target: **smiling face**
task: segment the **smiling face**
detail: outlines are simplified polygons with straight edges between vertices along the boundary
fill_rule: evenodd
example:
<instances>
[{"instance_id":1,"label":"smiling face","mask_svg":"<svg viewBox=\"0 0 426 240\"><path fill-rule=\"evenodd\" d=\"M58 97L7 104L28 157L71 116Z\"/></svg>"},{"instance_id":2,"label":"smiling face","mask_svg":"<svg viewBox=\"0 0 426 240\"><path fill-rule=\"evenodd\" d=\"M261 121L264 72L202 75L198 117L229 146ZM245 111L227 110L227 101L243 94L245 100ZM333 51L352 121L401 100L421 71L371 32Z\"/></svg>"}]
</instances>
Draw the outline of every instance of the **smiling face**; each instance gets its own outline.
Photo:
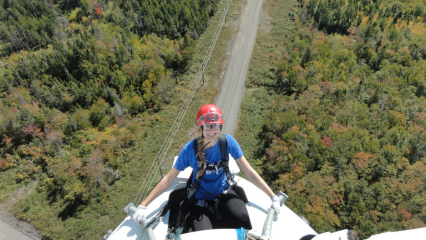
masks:
<instances>
[{"instance_id":1,"label":"smiling face","mask_svg":"<svg viewBox=\"0 0 426 240\"><path fill-rule=\"evenodd\" d=\"M220 124L205 124L207 125L203 125L203 135L205 139L205 140L209 141L214 140L218 138L221 131L221 129Z\"/></svg>"}]
</instances>

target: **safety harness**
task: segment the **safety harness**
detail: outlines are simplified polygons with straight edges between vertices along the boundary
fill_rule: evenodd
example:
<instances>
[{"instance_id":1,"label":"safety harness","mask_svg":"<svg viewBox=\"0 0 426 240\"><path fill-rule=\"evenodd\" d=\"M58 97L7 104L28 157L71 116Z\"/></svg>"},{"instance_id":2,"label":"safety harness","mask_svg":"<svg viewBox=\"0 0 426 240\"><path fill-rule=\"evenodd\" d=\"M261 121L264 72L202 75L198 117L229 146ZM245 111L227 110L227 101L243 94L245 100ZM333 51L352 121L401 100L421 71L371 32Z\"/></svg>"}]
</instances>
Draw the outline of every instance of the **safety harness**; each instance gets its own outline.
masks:
<instances>
[{"instance_id":1,"label":"safety harness","mask_svg":"<svg viewBox=\"0 0 426 240\"><path fill-rule=\"evenodd\" d=\"M227 180L226 181L228 185L228 189L232 189L235 182L232 174L229 168L229 161L227 149L227 139L222 133L219 137L219 146L221 154L221 162L218 164L213 164L202 166L201 161L197 158L199 165L199 169L197 174L199 177L195 179L187 189L187 199L190 200L194 196L197 189L201 181L207 172L214 170L218 175L218 170L222 167L226 175ZM200 137L194 139L194 151L196 151ZM192 181L192 173L191 175L188 181Z\"/></svg>"},{"instance_id":2,"label":"safety harness","mask_svg":"<svg viewBox=\"0 0 426 240\"><path fill-rule=\"evenodd\" d=\"M219 146L221 154L221 162L218 164L213 164L202 166L201 161L197 158L199 165L199 169L197 173L200 176L193 181L192 180L194 172L192 172L188 180L187 185L186 198L183 202L180 207L180 217L178 220L178 224L175 230L167 235L167 239L180 239L180 234L184 231L185 220L189 210L189 203L193 204L197 206L206 207L212 212L215 212L213 207L209 205L206 201L202 200L197 200L193 199L193 195L194 196L199 186L201 181L207 172L208 171L215 171L217 174L219 170L222 167L226 175L226 181L229 187L224 191L231 189L236 185L232 174L229 168L229 161L227 147L227 138L222 133L219 137ZM194 139L194 151L196 152L197 147L199 141L201 137L197 137L199 138Z\"/></svg>"}]
</instances>

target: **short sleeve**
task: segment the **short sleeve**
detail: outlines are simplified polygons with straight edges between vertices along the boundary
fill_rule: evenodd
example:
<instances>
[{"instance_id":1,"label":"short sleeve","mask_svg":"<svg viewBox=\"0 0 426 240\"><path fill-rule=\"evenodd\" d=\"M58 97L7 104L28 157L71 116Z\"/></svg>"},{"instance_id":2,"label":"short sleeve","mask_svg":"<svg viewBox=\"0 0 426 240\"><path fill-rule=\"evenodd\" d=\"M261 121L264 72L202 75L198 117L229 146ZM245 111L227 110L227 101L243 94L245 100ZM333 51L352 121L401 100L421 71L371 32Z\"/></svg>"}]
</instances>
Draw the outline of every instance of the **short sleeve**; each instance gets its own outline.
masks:
<instances>
[{"instance_id":1,"label":"short sleeve","mask_svg":"<svg viewBox=\"0 0 426 240\"><path fill-rule=\"evenodd\" d=\"M235 160L238 159L243 156L243 152L240 146L236 140L231 136L229 135L225 135L227 139L228 151Z\"/></svg>"},{"instance_id":2,"label":"short sleeve","mask_svg":"<svg viewBox=\"0 0 426 240\"><path fill-rule=\"evenodd\" d=\"M175 163L174 166L177 170L181 171L185 170L188 166L190 166L189 162L188 149L191 148L192 150L193 146L193 140L186 145L184 146L179 155L178 158Z\"/></svg>"}]
</instances>

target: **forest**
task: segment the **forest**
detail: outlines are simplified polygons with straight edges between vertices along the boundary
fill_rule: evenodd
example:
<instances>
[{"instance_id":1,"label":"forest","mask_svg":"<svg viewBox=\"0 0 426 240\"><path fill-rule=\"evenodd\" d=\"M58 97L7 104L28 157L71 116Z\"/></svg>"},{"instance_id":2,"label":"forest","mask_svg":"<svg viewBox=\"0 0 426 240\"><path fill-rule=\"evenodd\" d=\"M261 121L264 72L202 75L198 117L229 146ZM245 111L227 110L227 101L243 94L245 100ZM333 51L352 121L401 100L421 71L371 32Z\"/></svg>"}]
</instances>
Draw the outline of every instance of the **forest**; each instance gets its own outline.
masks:
<instances>
[{"instance_id":1,"label":"forest","mask_svg":"<svg viewBox=\"0 0 426 240\"><path fill-rule=\"evenodd\" d=\"M198 45L211 39L201 39L218 10L220 0L51 0L0 0L0 204L12 204L10 211L18 218L39 228L43 239L86 239L101 238L108 228L114 228L124 217L123 209L134 195L134 186L151 163L156 149L172 124L171 113L175 113L188 87L188 76L192 73ZM276 191L282 191L289 195L286 205L309 221L312 228L319 232L354 229L362 240L380 232L426 227L426 21L426 1L380 0L292 0L286 1L264 0L265 19L260 27L247 81L247 94L242 106L239 127L236 137L250 162ZM214 92L196 100L200 104L214 99ZM193 123L191 118L185 125L187 131ZM183 131L185 141L192 136Z\"/></svg>"},{"instance_id":2,"label":"forest","mask_svg":"<svg viewBox=\"0 0 426 240\"><path fill-rule=\"evenodd\" d=\"M24 0L20 1L0 0L0 179L0 204L11 203L11 210L19 219L30 223L41 231L42 239L100 239L109 228L114 228L125 216L122 210L130 201L117 196L134 194L128 183L136 184L140 177L133 169L136 164L142 164L141 172L151 164L149 157L163 138L145 141L155 127L166 123L165 109L179 105L188 82L184 76L190 68L197 41L209 25L209 21L217 11L218 0L141 0L64 0L42 1ZM140 150L150 148L147 156L141 160Z\"/></svg>"},{"instance_id":3,"label":"forest","mask_svg":"<svg viewBox=\"0 0 426 240\"><path fill-rule=\"evenodd\" d=\"M265 2L264 11L273 21L264 23L266 31L260 28L247 82L249 90L243 104L238 136L246 155L273 187L274 191L282 191L290 195L286 204L299 215L303 215L317 232L336 231L342 229L354 229L361 239L365 239L376 233L426 227L426 5L426 1L370 0L357 1L349 0L298 0L287 3L271 0Z\"/></svg>"}]
</instances>

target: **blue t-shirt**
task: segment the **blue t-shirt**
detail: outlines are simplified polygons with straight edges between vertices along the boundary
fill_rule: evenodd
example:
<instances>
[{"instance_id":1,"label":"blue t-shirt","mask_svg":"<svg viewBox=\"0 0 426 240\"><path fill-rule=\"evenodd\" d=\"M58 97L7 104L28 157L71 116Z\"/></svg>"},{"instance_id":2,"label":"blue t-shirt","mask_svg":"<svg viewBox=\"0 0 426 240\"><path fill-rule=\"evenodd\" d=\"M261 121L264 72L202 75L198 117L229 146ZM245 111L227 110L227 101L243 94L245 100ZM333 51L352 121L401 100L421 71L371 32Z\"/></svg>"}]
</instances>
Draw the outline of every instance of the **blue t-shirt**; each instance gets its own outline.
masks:
<instances>
[{"instance_id":1,"label":"blue t-shirt","mask_svg":"<svg viewBox=\"0 0 426 240\"><path fill-rule=\"evenodd\" d=\"M218 169L218 174L213 170L210 171L206 170L206 172L200 183L200 184L194 196L194 199L213 200L217 198L227 187L226 179L226 175L223 168ZM193 183L197 174L198 170L198 163L195 152L194 147L194 139L185 145L180 153L176 162L174 166L177 170L182 171L189 166L193 169ZM212 164L216 164L222 161L219 144L218 140L215 145L209 149L205 150L205 154L207 165ZM227 149L228 153L235 159L237 159L244 155L238 143L233 137L229 135L225 135L227 142Z\"/></svg>"}]
</instances>

